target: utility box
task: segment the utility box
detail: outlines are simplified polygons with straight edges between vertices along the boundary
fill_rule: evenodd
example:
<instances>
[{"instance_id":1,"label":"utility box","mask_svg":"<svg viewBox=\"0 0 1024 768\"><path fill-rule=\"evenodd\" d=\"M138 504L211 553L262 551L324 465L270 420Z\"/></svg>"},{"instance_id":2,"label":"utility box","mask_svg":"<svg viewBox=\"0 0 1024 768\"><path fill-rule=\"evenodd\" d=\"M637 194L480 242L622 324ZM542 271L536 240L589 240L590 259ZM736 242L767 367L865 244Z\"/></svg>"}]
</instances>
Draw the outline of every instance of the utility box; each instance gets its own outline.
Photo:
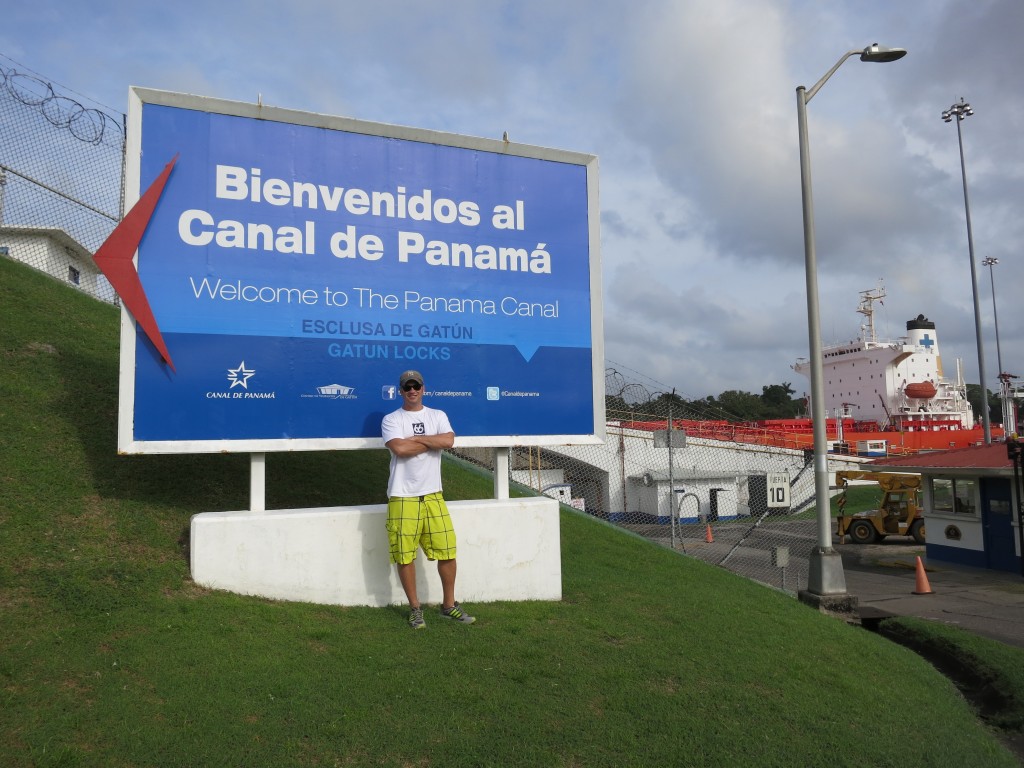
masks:
<instances>
[{"instance_id":1,"label":"utility box","mask_svg":"<svg viewBox=\"0 0 1024 768\"><path fill-rule=\"evenodd\" d=\"M774 567L785 568L789 566L789 547L776 547L772 549L772 563Z\"/></svg>"},{"instance_id":2,"label":"utility box","mask_svg":"<svg viewBox=\"0 0 1024 768\"><path fill-rule=\"evenodd\" d=\"M681 449L686 447L686 432L683 430L676 429L671 431L672 449ZM655 448L668 448L669 430L656 430L653 434Z\"/></svg>"}]
</instances>

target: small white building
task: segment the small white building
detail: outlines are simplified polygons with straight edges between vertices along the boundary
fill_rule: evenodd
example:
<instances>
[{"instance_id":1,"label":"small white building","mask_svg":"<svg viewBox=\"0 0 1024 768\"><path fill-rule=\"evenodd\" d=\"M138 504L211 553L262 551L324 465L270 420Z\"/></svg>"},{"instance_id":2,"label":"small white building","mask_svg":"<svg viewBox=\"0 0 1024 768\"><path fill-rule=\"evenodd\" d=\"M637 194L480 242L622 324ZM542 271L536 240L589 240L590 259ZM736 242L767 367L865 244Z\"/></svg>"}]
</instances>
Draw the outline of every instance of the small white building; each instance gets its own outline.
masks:
<instances>
[{"instance_id":1,"label":"small white building","mask_svg":"<svg viewBox=\"0 0 1024 768\"><path fill-rule=\"evenodd\" d=\"M106 283L94 261L90 251L61 229L25 226L6 226L0 226L0 256L5 256L33 267L63 282L77 287L93 296L99 297Z\"/></svg>"}]
</instances>

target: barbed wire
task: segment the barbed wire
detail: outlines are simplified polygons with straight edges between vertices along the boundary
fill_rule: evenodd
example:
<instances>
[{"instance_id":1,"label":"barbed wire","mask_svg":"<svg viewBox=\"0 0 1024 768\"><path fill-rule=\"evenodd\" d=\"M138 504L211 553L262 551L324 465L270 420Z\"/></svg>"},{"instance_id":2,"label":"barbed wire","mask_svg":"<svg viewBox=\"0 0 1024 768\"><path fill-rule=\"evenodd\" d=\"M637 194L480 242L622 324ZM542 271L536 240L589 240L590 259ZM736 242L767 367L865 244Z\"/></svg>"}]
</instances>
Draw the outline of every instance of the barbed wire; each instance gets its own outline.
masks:
<instances>
[{"instance_id":1,"label":"barbed wire","mask_svg":"<svg viewBox=\"0 0 1024 768\"><path fill-rule=\"evenodd\" d=\"M606 359L605 380L606 397L621 399L627 406L658 406L649 408L653 413L631 413L630 418L647 416L665 418L667 414L664 404L658 401L665 395L673 395L673 417L683 419L714 419L733 422L745 421L737 415L703 399L695 400L622 364ZM645 378L648 383L637 382L634 377ZM622 370L630 372L633 376L629 376ZM609 413L608 418L618 417ZM657 388L649 386L653 383Z\"/></svg>"},{"instance_id":2,"label":"barbed wire","mask_svg":"<svg viewBox=\"0 0 1024 768\"><path fill-rule=\"evenodd\" d=\"M0 64L0 87L14 99L27 106L36 108L45 119L55 127L66 129L78 140L94 145L107 144L123 149L125 138L123 114L119 120L96 108L88 107L69 97L58 94L50 83L40 78Z\"/></svg>"},{"instance_id":3,"label":"barbed wire","mask_svg":"<svg viewBox=\"0 0 1024 768\"><path fill-rule=\"evenodd\" d=\"M658 381L621 363L606 358L606 370L614 372L622 377L623 379L628 378L645 388L646 391L658 393L675 391L673 387ZM678 392L679 396L688 399L694 399L683 392ZM640 379L644 380L644 384L638 383ZM628 372L629 376L627 374L622 372Z\"/></svg>"},{"instance_id":4,"label":"barbed wire","mask_svg":"<svg viewBox=\"0 0 1024 768\"><path fill-rule=\"evenodd\" d=\"M61 86L0 54L0 234L0 247L6 256L31 266L102 301L116 301L114 291L93 262L92 255L120 219L123 195L125 136L123 117L88 104L99 104L83 96L76 98L65 95Z\"/></svg>"}]
</instances>

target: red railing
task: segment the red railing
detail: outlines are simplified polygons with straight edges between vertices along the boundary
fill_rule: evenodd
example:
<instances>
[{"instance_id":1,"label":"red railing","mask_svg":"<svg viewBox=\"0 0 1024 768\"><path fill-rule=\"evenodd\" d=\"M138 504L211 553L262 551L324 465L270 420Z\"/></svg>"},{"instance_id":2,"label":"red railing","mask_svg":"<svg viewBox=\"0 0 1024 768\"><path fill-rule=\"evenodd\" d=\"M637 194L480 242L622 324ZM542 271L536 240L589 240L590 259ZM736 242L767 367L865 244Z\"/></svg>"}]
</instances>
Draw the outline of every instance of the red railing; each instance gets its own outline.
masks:
<instances>
[{"instance_id":1,"label":"red railing","mask_svg":"<svg viewBox=\"0 0 1024 768\"><path fill-rule=\"evenodd\" d=\"M799 450L813 448L813 428L810 419L784 419L737 423L725 421L707 421L683 419L673 419L673 429L684 431L688 437ZM843 419L843 439L852 455L857 455L857 442L868 440L885 440L888 455L908 455L924 451L933 451L972 445L984 440L981 427L970 429L952 429L947 422L935 421L944 425L941 429L922 429L927 422L916 422L913 430L882 430L873 422L857 422ZM624 420L616 422L624 428L642 431L656 431L667 429L667 420ZM826 438L831 442L838 441L838 419L827 419ZM992 436L1002 438L1002 428L992 427Z\"/></svg>"}]
</instances>

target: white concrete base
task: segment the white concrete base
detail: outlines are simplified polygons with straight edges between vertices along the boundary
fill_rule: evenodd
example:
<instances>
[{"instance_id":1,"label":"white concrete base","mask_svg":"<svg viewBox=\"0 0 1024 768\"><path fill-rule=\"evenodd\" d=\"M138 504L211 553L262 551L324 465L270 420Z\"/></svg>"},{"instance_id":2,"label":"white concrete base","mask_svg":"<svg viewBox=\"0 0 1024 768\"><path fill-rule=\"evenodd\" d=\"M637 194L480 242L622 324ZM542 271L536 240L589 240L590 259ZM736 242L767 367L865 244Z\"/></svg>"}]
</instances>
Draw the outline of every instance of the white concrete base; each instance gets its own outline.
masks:
<instances>
[{"instance_id":1,"label":"white concrete base","mask_svg":"<svg viewBox=\"0 0 1024 768\"><path fill-rule=\"evenodd\" d=\"M385 527L386 505L371 505L360 507L201 513L191 519L191 570L194 581L201 586L250 595L320 604L381 606L404 603L406 599L389 556ZM502 600L561 600L560 528L558 502L548 498L448 501L458 539L456 598L466 604ZM427 560L420 549L417 559L418 593L422 604L441 603L441 587L435 564Z\"/></svg>"}]
</instances>

